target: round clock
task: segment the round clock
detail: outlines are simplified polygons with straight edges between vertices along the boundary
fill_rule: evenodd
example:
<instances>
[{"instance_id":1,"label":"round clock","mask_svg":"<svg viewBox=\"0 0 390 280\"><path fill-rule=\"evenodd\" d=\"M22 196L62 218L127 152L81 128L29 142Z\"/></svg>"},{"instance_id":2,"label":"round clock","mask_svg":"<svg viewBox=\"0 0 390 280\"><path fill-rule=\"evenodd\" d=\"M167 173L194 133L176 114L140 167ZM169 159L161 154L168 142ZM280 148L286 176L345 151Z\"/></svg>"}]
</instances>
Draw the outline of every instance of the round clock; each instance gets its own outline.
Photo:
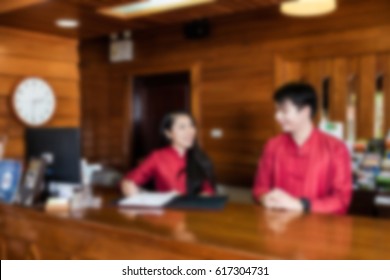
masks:
<instances>
[{"instance_id":1,"label":"round clock","mask_svg":"<svg viewBox=\"0 0 390 280\"><path fill-rule=\"evenodd\" d=\"M12 106L18 118L25 124L29 126L41 126L45 124L53 117L56 106L56 100L54 92L48 83L42 79L38 78L27 78L18 84L12 98Z\"/></svg>"}]
</instances>

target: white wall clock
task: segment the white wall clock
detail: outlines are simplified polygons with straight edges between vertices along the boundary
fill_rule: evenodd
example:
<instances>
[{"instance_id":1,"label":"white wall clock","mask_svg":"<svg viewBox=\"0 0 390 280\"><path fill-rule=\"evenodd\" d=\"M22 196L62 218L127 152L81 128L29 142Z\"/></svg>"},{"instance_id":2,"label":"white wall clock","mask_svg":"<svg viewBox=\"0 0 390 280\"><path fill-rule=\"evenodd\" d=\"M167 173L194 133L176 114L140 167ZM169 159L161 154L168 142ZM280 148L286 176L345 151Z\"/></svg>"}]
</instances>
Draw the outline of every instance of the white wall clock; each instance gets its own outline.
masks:
<instances>
[{"instance_id":1,"label":"white wall clock","mask_svg":"<svg viewBox=\"0 0 390 280\"><path fill-rule=\"evenodd\" d=\"M18 84L12 98L12 107L18 119L28 126L41 126L49 122L55 113L56 105L56 98L53 90L47 82L39 78L26 78Z\"/></svg>"}]
</instances>

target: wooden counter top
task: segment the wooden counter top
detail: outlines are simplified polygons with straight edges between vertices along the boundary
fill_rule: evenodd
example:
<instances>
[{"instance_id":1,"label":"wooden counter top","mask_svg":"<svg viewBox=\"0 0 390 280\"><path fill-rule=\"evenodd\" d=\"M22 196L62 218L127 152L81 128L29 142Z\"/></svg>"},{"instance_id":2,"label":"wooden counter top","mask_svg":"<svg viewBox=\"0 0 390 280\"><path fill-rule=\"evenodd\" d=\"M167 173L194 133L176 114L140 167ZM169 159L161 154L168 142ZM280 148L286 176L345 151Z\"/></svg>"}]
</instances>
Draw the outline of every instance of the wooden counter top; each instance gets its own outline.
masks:
<instances>
[{"instance_id":1,"label":"wooden counter top","mask_svg":"<svg viewBox=\"0 0 390 280\"><path fill-rule=\"evenodd\" d=\"M168 211L152 214L138 214L133 210L110 207L69 214L63 216L50 214L33 209L27 209L14 206L0 205L0 249L2 259L170 259L390 259L390 221L384 220L344 216L308 215L298 216L294 214L273 212L268 212L258 206L237 204L229 204L225 210L216 212L196 211L185 212L181 211Z\"/></svg>"}]
</instances>

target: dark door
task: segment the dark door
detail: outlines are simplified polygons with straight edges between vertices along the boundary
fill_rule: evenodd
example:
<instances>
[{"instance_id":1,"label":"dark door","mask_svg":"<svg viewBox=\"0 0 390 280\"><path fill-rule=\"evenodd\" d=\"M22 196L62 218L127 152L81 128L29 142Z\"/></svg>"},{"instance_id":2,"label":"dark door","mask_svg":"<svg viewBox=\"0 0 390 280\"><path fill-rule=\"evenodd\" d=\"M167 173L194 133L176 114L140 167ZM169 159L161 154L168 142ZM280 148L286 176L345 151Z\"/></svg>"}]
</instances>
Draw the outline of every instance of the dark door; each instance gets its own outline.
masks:
<instances>
[{"instance_id":1,"label":"dark door","mask_svg":"<svg viewBox=\"0 0 390 280\"><path fill-rule=\"evenodd\" d=\"M152 151L157 148L161 147L162 143L162 139L160 135L160 123L163 117L166 113L178 110L190 110L190 79L188 73L173 73L169 74L146 76L139 76L134 79L133 104L133 142L132 165L135 165Z\"/></svg>"}]
</instances>

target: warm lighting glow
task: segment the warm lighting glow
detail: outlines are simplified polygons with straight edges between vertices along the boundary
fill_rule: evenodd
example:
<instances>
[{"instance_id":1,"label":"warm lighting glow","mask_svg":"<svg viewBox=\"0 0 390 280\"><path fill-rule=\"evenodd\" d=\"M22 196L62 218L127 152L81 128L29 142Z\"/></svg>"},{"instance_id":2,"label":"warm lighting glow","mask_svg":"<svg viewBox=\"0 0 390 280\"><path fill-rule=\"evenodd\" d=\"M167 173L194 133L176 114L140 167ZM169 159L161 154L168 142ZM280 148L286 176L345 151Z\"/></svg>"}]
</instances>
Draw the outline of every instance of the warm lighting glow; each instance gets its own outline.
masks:
<instances>
[{"instance_id":1,"label":"warm lighting glow","mask_svg":"<svg viewBox=\"0 0 390 280\"><path fill-rule=\"evenodd\" d=\"M56 24L58 27L65 28L69 29L76 28L79 26L79 22L77 20L73 19L58 19L56 22Z\"/></svg>"},{"instance_id":2,"label":"warm lighting glow","mask_svg":"<svg viewBox=\"0 0 390 280\"><path fill-rule=\"evenodd\" d=\"M135 18L168 11L181 8L204 4L213 2L216 0L148 0L135 3L124 4L118 6L100 9L99 12L108 15L120 18L125 19Z\"/></svg>"},{"instance_id":3,"label":"warm lighting glow","mask_svg":"<svg viewBox=\"0 0 390 280\"><path fill-rule=\"evenodd\" d=\"M336 10L337 6L336 0L298 0L286 2L281 4L281 13L291 16L309 17L310 16L318 16L330 13Z\"/></svg>"}]
</instances>

